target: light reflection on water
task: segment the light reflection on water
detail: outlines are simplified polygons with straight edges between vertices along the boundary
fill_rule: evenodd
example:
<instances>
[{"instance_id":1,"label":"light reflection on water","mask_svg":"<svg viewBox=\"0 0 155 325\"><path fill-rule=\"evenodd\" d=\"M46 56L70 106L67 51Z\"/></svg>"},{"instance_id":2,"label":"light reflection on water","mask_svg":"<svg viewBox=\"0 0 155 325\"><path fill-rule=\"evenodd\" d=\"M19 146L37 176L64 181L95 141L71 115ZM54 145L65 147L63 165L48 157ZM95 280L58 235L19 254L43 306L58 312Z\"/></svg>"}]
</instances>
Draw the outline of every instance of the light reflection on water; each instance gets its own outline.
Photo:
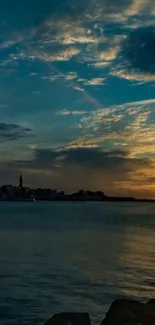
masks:
<instances>
[{"instance_id":1,"label":"light reflection on water","mask_svg":"<svg viewBox=\"0 0 155 325\"><path fill-rule=\"evenodd\" d=\"M125 288L125 294L129 294L133 296L133 297L137 296L144 299L144 294L145 292L145 297L150 298L150 296L155 297L155 278L153 275L155 271L155 231L150 229L138 229L135 234L134 232L129 232L126 237L124 243L124 247L122 255L120 257L121 263L125 266L128 271L126 274L126 283L128 283L128 287Z\"/></svg>"},{"instance_id":2,"label":"light reflection on water","mask_svg":"<svg viewBox=\"0 0 155 325\"><path fill-rule=\"evenodd\" d=\"M155 214L154 209L155 205L134 203L122 204L107 203L99 204L39 203L34 203L0 204L0 211L0 279L1 283L0 298L1 309L0 313L0 324L43 324L43 319L56 312L65 311L89 311L94 325L99 323L112 300L124 296L145 300L155 296Z\"/></svg>"}]
</instances>

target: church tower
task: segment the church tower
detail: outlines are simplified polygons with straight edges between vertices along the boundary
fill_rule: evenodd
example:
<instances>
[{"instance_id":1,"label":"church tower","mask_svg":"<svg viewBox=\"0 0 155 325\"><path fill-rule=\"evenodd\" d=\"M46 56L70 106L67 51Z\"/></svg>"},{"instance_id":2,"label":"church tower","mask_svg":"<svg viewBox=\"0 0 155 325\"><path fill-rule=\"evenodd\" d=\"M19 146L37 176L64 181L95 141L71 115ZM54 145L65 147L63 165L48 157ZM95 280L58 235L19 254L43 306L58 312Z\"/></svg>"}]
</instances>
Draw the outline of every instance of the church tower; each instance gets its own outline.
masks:
<instances>
[{"instance_id":1,"label":"church tower","mask_svg":"<svg viewBox=\"0 0 155 325\"><path fill-rule=\"evenodd\" d=\"M19 180L19 188L23 188L23 177L24 176L20 175Z\"/></svg>"}]
</instances>

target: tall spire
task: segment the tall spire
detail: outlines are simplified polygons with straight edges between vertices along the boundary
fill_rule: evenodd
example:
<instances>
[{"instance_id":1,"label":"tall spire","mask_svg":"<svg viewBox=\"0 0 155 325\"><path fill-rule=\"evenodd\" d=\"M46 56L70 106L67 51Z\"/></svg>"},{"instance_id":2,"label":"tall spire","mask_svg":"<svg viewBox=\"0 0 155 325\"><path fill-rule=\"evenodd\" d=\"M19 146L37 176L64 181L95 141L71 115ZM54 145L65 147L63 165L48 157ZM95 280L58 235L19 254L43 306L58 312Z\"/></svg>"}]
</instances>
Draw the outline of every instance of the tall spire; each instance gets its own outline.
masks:
<instances>
[{"instance_id":1,"label":"tall spire","mask_svg":"<svg viewBox=\"0 0 155 325\"><path fill-rule=\"evenodd\" d=\"M23 188L23 177L24 176L20 175L19 180L19 187L22 188Z\"/></svg>"}]
</instances>

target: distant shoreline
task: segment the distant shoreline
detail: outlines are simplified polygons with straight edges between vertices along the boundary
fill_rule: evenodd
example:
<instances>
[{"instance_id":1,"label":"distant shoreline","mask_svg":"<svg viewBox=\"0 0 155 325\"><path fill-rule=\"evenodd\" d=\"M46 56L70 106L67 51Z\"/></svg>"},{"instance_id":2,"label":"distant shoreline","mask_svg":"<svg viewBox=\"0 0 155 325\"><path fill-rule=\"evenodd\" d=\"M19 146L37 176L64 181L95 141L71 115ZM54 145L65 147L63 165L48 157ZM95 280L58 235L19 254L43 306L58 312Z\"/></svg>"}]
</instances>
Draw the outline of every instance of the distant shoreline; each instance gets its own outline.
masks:
<instances>
[{"instance_id":1,"label":"distant shoreline","mask_svg":"<svg viewBox=\"0 0 155 325\"><path fill-rule=\"evenodd\" d=\"M0 202L34 202L32 203L39 202L58 202L62 203L66 202L73 202L71 203L78 202L88 203L91 202L97 203L112 202L130 202L134 203L138 202L147 203L155 203L155 200L153 199L137 199L119 198L110 198L110 197L108 198L103 200L81 199L83 198L73 199L72 198L66 199L62 199L64 198L58 199L38 199L38 198L34 200L35 199L6 199L0 200Z\"/></svg>"},{"instance_id":2,"label":"distant shoreline","mask_svg":"<svg viewBox=\"0 0 155 325\"><path fill-rule=\"evenodd\" d=\"M134 197L130 196L110 196L106 195L103 191L99 191L85 190L81 189L77 192L72 193L68 194L61 190L46 188L35 188L25 187L23 183L23 177L21 174L19 177L19 186L9 185L2 185L0 188L0 202L33 202L37 201L50 202L101 202L99 203L108 202L146 202L144 203L151 202L155 202L155 199L138 199Z\"/></svg>"}]
</instances>

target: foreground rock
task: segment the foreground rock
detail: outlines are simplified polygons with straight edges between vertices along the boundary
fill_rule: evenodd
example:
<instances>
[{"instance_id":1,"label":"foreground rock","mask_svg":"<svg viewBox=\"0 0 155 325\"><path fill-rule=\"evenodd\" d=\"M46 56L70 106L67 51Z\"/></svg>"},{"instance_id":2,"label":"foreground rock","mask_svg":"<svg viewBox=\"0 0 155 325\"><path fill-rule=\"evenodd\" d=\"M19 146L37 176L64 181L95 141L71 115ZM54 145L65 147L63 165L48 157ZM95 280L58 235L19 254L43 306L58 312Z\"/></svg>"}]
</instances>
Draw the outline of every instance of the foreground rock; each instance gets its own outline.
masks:
<instances>
[{"instance_id":1,"label":"foreground rock","mask_svg":"<svg viewBox=\"0 0 155 325\"><path fill-rule=\"evenodd\" d=\"M50 319L44 324L46 325L91 325L89 315L86 313L59 313L61 314L56 314Z\"/></svg>"},{"instance_id":2,"label":"foreground rock","mask_svg":"<svg viewBox=\"0 0 155 325\"><path fill-rule=\"evenodd\" d=\"M155 299L152 299L145 304L132 300L120 299L113 302L109 310L106 315L105 319L102 321L101 325L155 325ZM63 313L55 315L44 324L46 325L90 325L90 319L88 313Z\"/></svg>"},{"instance_id":3,"label":"foreground rock","mask_svg":"<svg viewBox=\"0 0 155 325\"><path fill-rule=\"evenodd\" d=\"M150 300L147 304L144 304L137 301L128 300L120 299L122 300L117 300L113 302L106 316L106 317L101 324L102 325L155 325L155 299Z\"/></svg>"},{"instance_id":4,"label":"foreground rock","mask_svg":"<svg viewBox=\"0 0 155 325\"><path fill-rule=\"evenodd\" d=\"M155 299L153 299L148 302L148 303L143 305L141 309L137 310L136 309L135 315L136 313L136 317L141 324L144 325L153 325L153 324L155 325Z\"/></svg>"}]
</instances>

